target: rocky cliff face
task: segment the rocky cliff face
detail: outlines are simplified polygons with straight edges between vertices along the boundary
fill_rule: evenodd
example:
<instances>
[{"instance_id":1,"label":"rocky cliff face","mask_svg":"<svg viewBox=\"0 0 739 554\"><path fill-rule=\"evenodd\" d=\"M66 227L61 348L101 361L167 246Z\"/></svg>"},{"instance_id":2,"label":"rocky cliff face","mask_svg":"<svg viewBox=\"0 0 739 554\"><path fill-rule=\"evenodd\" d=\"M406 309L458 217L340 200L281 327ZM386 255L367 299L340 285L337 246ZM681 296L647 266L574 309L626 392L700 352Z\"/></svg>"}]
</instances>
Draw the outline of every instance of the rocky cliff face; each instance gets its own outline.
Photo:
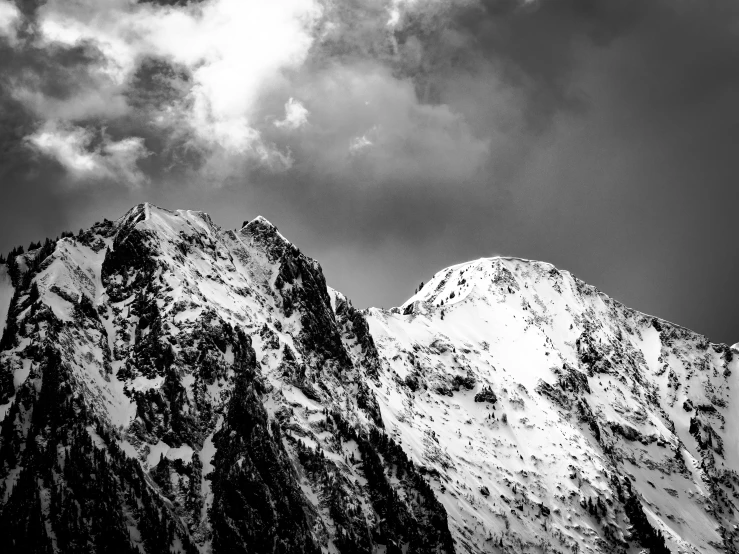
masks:
<instances>
[{"instance_id":1,"label":"rocky cliff face","mask_svg":"<svg viewBox=\"0 0 739 554\"><path fill-rule=\"evenodd\" d=\"M223 231L201 212L170 212L145 204L118 219L11 256L0 275L0 521L4 552L359 552L622 551L648 548L653 551L735 551L734 487L739 485L739 445L732 430L739 418L730 395L737 367L733 350L677 326L628 309L571 276L546 264L513 259L481 260L443 270L402 307L388 311L354 309L349 300L327 286L319 265L305 256L262 217L236 231Z\"/></svg>"}]
</instances>

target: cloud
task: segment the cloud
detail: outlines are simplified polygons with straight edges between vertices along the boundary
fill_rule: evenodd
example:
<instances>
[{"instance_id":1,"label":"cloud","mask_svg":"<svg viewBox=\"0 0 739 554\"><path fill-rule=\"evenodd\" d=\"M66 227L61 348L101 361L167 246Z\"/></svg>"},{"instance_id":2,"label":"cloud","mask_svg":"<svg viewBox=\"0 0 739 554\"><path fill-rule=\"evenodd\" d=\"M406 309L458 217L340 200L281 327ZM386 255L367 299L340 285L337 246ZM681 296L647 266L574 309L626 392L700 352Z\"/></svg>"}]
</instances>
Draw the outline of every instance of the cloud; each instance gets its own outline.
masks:
<instances>
[{"instance_id":1,"label":"cloud","mask_svg":"<svg viewBox=\"0 0 739 554\"><path fill-rule=\"evenodd\" d=\"M4 38L12 44L16 42L17 38L17 29L21 21L21 14L16 5L8 0L0 0L0 38Z\"/></svg>"},{"instance_id":2,"label":"cloud","mask_svg":"<svg viewBox=\"0 0 739 554\"><path fill-rule=\"evenodd\" d=\"M365 135L358 136L353 138L350 143L349 148L350 153L354 154L359 152L373 145L373 142Z\"/></svg>"},{"instance_id":3,"label":"cloud","mask_svg":"<svg viewBox=\"0 0 739 554\"><path fill-rule=\"evenodd\" d=\"M362 1L346 5L318 0L286 0L274 3L255 0L209 0L175 5L125 0L49 0L38 7L33 16L31 47L17 50L17 66L5 80L10 95L42 122L59 122L65 129L106 126L118 136L145 137L157 154L159 172L199 172L215 184L263 170L280 174L295 167L320 166L311 159L330 164L326 171L339 175L357 171L376 180L386 178L467 178L479 170L489 141L474 130L450 102L430 102L419 93L416 68L405 65L409 49L393 52L394 32L402 30L406 11L419 7L415 0ZM362 145L361 136L374 147L364 149L361 159L349 155ZM289 98L283 106L272 99Z\"/></svg>"},{"instance_id":4,"label":"cloud","mask_svg":"<svg viewBox=\"0 0 739 554\"><path fill-rule=\"evenodd\" d=\"M329 177L350 181L353 176L385 186L401 186L512 182L512 175L551 134L558 117L581 113L590 101L579 74L589 46L602 47L628 32L642 16L632 0L619 7L597 0L590 9L566 0L522 2L511 0L357 0L348 3L319 0L209 0L186 3L134 2L130 0L47 0L30 15L28 46L18 46L15 67L5 73L4 86L37 120L29 135L45 122L58 122L64 129L108 127L115 137L146 137L147 146L157 154L156 161L145 165L154 183L186 172L192 182L204 174L212 184L250 182L252 175L269 180L263 171L279 174L298 170L312 182Z\"/></svg>"},{"instance_id":5,"label":"cloud","mask_svg":"<svg viewBox=\"0 0 739 554\"><path fill-rule=\"evenodd\" d=\"M37 119L27 132L31 136L45 122L57 122L61 129L107 128L116 138L146 139L147 148L157 154L142 166L153 182L168 181L252 186L255 181L271 183L270 175L296 174L319 190L323 181L371 182L378 187L437 187L459 188L510 187L533 173L525 169L559 132L558 126L586 117L592 103L612 100L606 90L624 88L621 83L598 82L599 71L589 66L601 54L617 51L641 22L671 13L663 7L643 7L633 0L618 3L598 0L590 7L567 0L520 2L512 0L358 0L347 3L312 0L264 2L257 0L211 0L182 4L112 0L49 0L34 11L30 47L17 46L18 60L3 82L9 95Z\"/></svg>"},{"instance_id":6,"label":"cloud","mask_svg":"<svg viewBox=\"0 0 739 554\"><path fill-rule=\"evenodd\" d=\"M291 142L297 166L316 175L315 180L320 181L328 176L350 183L359 181L376 183L380 186L438 186L442 183L454 186L475 176L484 165L489 153L490 143L486 137L477 136L464 117L445 104L427 104L420 101L411 78L394 75L390 69L376 63L364 62L351 65L330 65L322 71L311 72L310 78L296 86L299 93L311 105L311 125Z\"/></svg>"},{"instance_id":7,"label":"cloud","mask_svg":"<svg viewBox=\"0 0 739 554\"><path fill-rule=\"evenodd\" d=\"M90 129L53 122L49 122L26 139L27 144L38 153L55 160L65 169L72 182L82 182L95 179L112 180L130 186L141 185L147 179L137 165L138 161L149 155L140 137L128 137L118 141L113 140L102 131L99 138Z\"/></svg>"},{"instance_id":8,"label":"cloud","mask_svg":"<svg viewBox=\"0 0 739 554\"><path fill-rule=\"evenodd\" d=\"M285 105L285 114L284 119L275 121L274 125L279 128L290 130L295 130L301 127L307 123L309 112L303 105L303 104L291 97Z\"/></svg>"},{"instance_id":9,"label":"cloud","mask_svg":"<svg viewBox=\"0 0 739 554\"><path fill-rule=\"evenodd\" d=\"M46 94L28 81L35 80L32 75L26 75L27 79L15 81L11 87L11 95L37 116L46 120L80 121L100 117L107 119L122 117L129 112L129 107L123 90L118 87L110 87L104 82L98 82L98 87L83 87L71 95L61 98Z\"/></svg>"},{"instance_id":10,"label":"cloud","mask_svg":"<svg viewBox=\"0 0 739 554\"><path fill-rule=\"evenodd\" d=\"M285 154L263 139L257 127L257 104L261 96L284 80L283 72L298 66L303 62L312 43L311 26L320 14L320 7L312 0L287 0L280 2L263 2L256 0L213 0L181 6L162 6L150 3L133 3L126 0L79 0L75 2L52 0L41 6L38 14L39 40L42 45L72 47L92 45L101 53L93 66L101 78L91 83L92 90L82 90L76 96L76 104L82 103L97 116L96 94L105 80L118 87L129 85L142 61L149 57L161 58L186 69L190 74L190 89L177 104L169 107L170 121L189 134L199 147L211 149L214 154L251 156L254 161L276 167L284 166ZM294 125L300 122L302 105L290 105L285 125ZM17 95L31 106L44 106L52 103L27 92ZM123 111L122 106L111 106L109 116L114 117ZM68 111L70 120L90 115ZM42 113L49 110L35 108Z\"/></svg>"}]
</instances>

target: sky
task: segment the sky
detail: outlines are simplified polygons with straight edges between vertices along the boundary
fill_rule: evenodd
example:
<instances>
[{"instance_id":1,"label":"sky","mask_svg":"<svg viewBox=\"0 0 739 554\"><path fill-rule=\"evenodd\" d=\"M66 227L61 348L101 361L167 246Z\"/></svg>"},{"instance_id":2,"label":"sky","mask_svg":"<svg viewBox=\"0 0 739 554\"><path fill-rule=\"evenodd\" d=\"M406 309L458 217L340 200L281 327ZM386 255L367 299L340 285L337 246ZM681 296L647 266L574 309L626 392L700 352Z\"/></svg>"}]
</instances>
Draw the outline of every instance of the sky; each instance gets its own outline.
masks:
<instances>
[{"instance_id":1,"label":"sky","mask_svg":"<svg viewBox=\"0 0 739 554\"><path fill-rule=\"evenodd\" d=\"M668 319L729 344L739 341L738 309L739 258L734 246L739 187L739 4L729 0L205 0L201 2L108 0L0 0L0 252L121 215L138 202L148 201L165 208L205 210L226 230L262 214L301 250L321 263L329 285L345 293L357 307L399 305L436 272L450 265L482 257L506 255L552 262L633 308Z\"/></svg>"}]
</instances>

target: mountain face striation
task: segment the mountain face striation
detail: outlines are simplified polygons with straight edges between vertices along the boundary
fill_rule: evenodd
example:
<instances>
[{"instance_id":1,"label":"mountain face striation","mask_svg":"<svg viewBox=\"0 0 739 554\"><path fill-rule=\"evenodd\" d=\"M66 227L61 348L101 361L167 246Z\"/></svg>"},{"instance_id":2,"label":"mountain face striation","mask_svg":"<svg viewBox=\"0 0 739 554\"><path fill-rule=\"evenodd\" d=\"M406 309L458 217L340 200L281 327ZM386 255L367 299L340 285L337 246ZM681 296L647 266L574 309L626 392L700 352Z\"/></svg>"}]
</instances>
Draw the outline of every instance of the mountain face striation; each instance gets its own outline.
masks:
<instances>
[{"instance_id":1,"label":"mountain face striation","mask_svg":"<svg viewBox=\"0 0 739 554\"><path fill-rule=\"evenodd\" d=\"M304 255L262 217L233 232L219 229L204 212L165 210L143 203L118 220L13 252L0 267L0 532L4 553L106 552L137 553L458 553L701 552L736 552L739 540L739 403L730 393L739 386L737 351L672 323L634 311L549 264L512 258L483 259L442 270L400 308L356 310L347 298L327 286L319 264Z\"/></svg>"}]
</instances>

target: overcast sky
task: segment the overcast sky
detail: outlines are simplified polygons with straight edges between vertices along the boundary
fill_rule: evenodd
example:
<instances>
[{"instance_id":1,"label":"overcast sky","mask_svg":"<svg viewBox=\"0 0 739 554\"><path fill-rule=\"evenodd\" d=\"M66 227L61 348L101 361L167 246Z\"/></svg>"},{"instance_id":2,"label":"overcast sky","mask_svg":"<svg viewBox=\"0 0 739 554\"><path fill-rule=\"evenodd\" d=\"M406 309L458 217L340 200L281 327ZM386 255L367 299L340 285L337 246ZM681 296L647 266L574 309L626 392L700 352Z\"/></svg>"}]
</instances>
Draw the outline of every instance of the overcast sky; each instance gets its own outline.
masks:
<instances>
[{"instance_id":1,"label":"overcast sky","mask_svg":"<svg viewBox=\"0 0 739 554\"><path fill-rule=\"evenodd\" d=\"M208 211L223 228L234 228L261 213L323 267L329 283L349 296L358 307L399 305L435 272L451 264L498 254L545 260L571 272L631 307L672 320L723 342L739 342L737 318L739 261L735 247L739 162L739 4L732 0L214 0L199 2L136 2L129 0L0 0L0 251L119 216L137 202Z\"/></svg>"}]
</instances>

